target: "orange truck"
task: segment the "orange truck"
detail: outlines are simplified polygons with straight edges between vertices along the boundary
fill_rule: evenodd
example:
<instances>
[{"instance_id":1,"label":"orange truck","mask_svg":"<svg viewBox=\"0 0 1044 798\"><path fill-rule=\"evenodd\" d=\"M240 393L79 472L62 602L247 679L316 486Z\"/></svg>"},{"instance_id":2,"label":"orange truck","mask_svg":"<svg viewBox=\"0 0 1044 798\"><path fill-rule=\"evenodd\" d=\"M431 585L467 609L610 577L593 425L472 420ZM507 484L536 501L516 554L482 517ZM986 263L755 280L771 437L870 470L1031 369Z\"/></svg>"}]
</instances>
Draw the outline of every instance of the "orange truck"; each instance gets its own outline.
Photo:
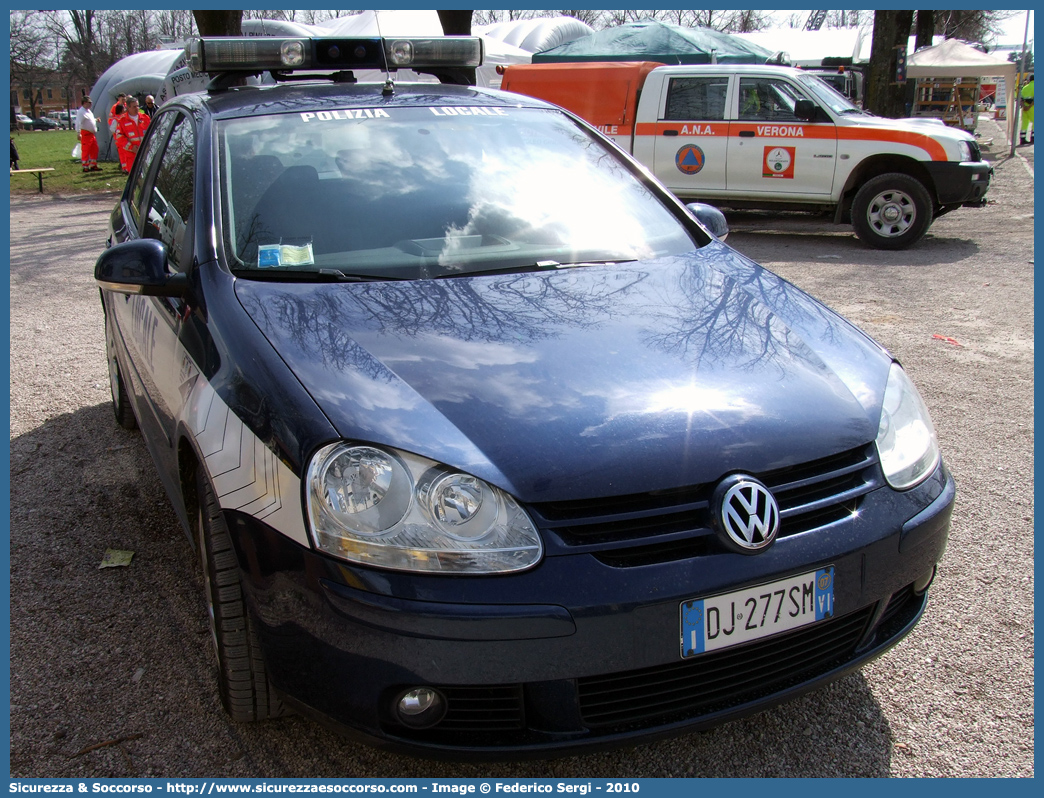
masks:
<instances>
[{"instance_id":1,"label":"orange truck","mask_svg":"<svg viewBox=\"0 0 1044 798\"><path fill-rule=\"evenodd\" d=\"M549 101L574 113L634 156L681 199L707 201L724 207L831 212L836 223L851 223L860 239L879 249L902 249L923 237L935 217L959 208L983 206L994 169L983 159L973 135L935 120L887 119L864 112L814 74L799 69L770 65L664 65L652 62L581 62L509 66L504 72L501 88Z\"/></svg>"}]
</instances>

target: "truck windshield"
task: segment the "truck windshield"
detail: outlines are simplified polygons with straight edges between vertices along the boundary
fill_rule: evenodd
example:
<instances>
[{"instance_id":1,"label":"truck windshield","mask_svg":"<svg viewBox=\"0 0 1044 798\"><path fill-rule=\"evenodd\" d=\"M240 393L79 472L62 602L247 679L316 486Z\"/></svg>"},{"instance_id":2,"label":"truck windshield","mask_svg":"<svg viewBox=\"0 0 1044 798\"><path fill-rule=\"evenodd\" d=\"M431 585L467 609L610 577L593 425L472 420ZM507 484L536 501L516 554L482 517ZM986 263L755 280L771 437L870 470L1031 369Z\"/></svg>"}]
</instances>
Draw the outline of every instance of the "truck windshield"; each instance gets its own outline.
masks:
<instances>
[{"instance_id":1,"label":"truck windshield","mask_svg":"<svg viewBox=\"0 0 1044 798\"><path fill-rule=\"evenodd\" d=\"M677 216L611 151L558 111L491 107L392 107L282 114L227 120L217 126L223 238L230 268L243 275L280 279L320 276L408 279L451 276L483 271L653 258L690 251L698 246Z\"/></svg>"},{"instance_id":2,"label":"truck windshield","mask_svg":"<svg viewBox=\"0 0 1044 798\"><path fill-rule=\"evenodd\" d=\"M812 93L817 100L838 115L847 113L862 112L851 101L833 87L817 76L805 73L799 75L799 79L808 91Z\"/></svg>"}]
</instances>

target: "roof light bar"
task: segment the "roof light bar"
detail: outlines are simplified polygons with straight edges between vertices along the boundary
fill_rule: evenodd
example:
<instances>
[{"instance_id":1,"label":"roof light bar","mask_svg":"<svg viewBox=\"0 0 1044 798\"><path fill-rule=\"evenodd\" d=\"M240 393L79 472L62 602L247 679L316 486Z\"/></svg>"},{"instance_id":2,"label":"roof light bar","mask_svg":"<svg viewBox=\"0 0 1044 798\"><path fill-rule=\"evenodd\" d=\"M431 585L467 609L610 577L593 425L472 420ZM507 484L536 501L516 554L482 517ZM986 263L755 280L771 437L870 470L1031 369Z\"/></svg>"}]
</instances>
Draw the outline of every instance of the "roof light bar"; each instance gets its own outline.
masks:
<instances>
[{"instance_id":1,"label":"roof light bar","mask_svg":"<svg viewBox=\"0 0 1044 798\"><path fill-rule=\"evenodd\" d=\"M481 66L483 59L482 40L477 37L444 37L440 38L404 38L383 40L389 68L476 67Z\"/></svg>"},{"instance_id":2,"label":"roof light bar","mask_svg":"<svg viewBox=\"0 0 1044 798\"><path fill-rule=\"evenodd\" d=\"M482 64L483 50L479 37L411 38L382 39L378 38L287 38L265 37L214 37L191 39L185 47L190 68L194 71L208 73L340 69L377 69L478 67Z\"/></svg>"}]
</instances>

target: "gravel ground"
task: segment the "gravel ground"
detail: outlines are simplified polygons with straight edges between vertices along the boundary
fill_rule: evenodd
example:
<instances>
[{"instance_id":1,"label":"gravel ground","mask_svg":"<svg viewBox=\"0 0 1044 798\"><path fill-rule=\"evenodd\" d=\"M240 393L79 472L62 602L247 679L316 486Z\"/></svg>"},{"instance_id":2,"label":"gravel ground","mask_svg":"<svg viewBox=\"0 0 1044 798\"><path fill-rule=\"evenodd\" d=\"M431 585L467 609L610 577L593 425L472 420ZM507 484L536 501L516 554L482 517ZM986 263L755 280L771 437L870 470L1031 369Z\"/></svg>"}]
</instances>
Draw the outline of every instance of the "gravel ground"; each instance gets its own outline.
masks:
<instances>
[{"instance_id":1,"label":"gravel ground","mask_svg":"<svg viewBox=\"0 0 1044 798\"><path fill-rule=\"evenodd\" d=\"M908 252L888 253L867 249L850 232L812 219L730 214L732 244L833 306L891 349L907 367L929 405L959 490L951 537L924 619L908 639L864 670L792 703L706 732L628 750L552 761L478 766L436 763L382 753L343 739L298 716L258 725L236 725L225 716L217 699L197 561L176 520L139 435L117 428L110 409L100 306L91 274L115 197L16 197L11 208L11 775L17 777L350 777L1033 776L1033 147L1010 159L999 145L992 156L997 168L988 208L961 210L937 220L927 237ZM97 568L108 548L134 551L129 568ZM1002 141L999 126L984 119L979 132Z\"/></svg>"}]
</instances>

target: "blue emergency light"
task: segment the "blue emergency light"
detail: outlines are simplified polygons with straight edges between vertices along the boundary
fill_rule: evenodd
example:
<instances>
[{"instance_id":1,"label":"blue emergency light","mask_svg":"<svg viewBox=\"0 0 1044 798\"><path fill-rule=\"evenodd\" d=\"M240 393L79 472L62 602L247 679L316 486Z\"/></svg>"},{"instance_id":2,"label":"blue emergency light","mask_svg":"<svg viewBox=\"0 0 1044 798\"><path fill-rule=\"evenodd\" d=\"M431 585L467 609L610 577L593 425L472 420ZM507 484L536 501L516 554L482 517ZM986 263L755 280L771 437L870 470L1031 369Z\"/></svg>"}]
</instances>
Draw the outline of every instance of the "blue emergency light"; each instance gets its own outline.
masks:
<instances>
[{"instance_id":1,"label":"blue emergency light","mask_svg":"<svg viewBox=\"0 0 1044 798\"><path fill-rule=\"evenodd\" d=\"M477 37L371 38L292 38L258 37L208 37L190 40L185 48L189 66L195 72L212 73L344 69L375 69L386 70L409 69L472 68L482 65L483 53L481 39Z\"/></svg>"}]
</instances>

